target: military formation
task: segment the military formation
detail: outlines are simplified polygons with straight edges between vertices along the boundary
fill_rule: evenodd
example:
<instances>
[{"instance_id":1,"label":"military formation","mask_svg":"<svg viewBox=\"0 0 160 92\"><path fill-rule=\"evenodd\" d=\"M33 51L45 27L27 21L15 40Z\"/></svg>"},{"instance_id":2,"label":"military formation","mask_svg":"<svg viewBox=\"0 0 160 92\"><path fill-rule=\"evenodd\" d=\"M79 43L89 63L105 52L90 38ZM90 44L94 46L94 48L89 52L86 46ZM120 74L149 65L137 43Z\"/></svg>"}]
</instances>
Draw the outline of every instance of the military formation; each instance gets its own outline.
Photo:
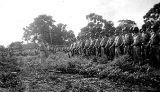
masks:
<instances>
[{"instance_id":1,"label":"military formation","mask_svg":"<svg viewBox=\"0 0 160 92\"><path fill-rule=\"evenodd\" d=\"M70 57L71 56L79 55L88 56L88 57L91 56L101 57L105 56L110 60L114 60L112 59L117 58L123 55L129 55L134 62L135 63L142 63L139 61L149 61L150 64L154 66L160 65L160 31L159 26L153 25L150 29L144 30L145 29L140 29L137 27L133 27L128 30L129 29L125 28L121 30L115 30L115 31L114 35L105 36L99 35L99 37L95 39L90 37L90 38L83 40L78 40L70 45L69 47L58 48L57 50L55 47L55 52L59 51L63 51L67 53L71 53Z\"/></svg>"}]
</instances>

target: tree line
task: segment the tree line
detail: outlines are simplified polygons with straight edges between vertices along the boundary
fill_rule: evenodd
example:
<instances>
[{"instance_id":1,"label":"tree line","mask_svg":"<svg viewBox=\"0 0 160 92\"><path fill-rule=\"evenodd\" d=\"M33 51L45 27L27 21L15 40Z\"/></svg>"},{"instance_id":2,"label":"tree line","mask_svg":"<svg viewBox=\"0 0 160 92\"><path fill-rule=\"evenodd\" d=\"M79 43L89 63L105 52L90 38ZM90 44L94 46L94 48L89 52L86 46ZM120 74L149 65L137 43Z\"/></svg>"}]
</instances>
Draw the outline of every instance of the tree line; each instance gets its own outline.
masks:
<instances>
[{"instance_id":1,"label":"tree line","mask_svg":"<svg viewBox=\"0 0 160 92\"><path fill-rule=\"evenodd\" d=\"M53 18L53 17L48 15L42 14L44 15L39 15L38 17L34 18L34 21L22 29L24 30L23 37L22 37L24 41L28 42L26 43L32 42L38 44L42 44L42 43L50 45L69 45L77 40L84 40L90 38L97 38L100 36L105 36L103 35L109 36L114 35L114 31L116 30L120 31L123 29L128 30L137 25L134 20L126 19L118 20L119 24L116 28L114 25L113 21L108 20L104 18L102 16L95 13L91 13L87 15L86 16L86 20L88 20L88 24L82 28L80 30L77 37L75 35L73 30L69 30L66 28L67 26L66 24L60 23L56 24L56 22ZM155 25L153 24L158 24L159 27L160 25L160 3L157 3L143 16L144 22L141 29L146 30L150 30L151 26ZM21 45L22 43L20 42L13 42L7 47L17 47L12 45L16 44L19 45L21 49L20 43Z\"/></svg>"}]
</instances>

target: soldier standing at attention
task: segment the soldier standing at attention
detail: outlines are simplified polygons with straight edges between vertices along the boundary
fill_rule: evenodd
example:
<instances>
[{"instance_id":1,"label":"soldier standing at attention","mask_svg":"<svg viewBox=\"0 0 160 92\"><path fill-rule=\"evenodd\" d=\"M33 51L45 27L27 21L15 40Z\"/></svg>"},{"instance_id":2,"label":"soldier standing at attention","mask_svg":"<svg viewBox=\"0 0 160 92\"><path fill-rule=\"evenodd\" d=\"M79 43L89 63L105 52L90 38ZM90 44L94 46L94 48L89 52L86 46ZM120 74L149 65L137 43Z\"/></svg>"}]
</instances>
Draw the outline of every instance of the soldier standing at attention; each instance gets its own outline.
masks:
<instances>
[{"instance_id":1,"label":"soldier standing at attention","mask_svg":"<svg viewBox=\"0 0 160 92\"><path fill-rule=\"evenodd\" d=\"M142 35L141 33L142 37L142 47L141 48L142 52L141 53L143 60L150 59L148 58L149 56L149 46L147 45L150 39L150 36L149 29L145 30L146 29L142 29Z\"/></svg>"},{"instance_id":2,"label":"soldier standing at attention","mask_svg":"<svg viewBox=\"0 0 160 92\"><path fill-rule=\"evenodd\" d=\"M78 50L79 55L83 54L82 53L81 50L82 44L82 40L80 39Z\"/></svg>"},{"instance_id":3,"label":"soldier standing at attention","mask_svg":"<svg viewBox=\"0 0 160 92\"><path fill-rule=\"evenodd\" d=\"M71 57L72 55L72 51L73 43L72 43L69 48L69 53Z\"/></svg>"},{"instance_id":4,"label":"soldier standing at attention","mask_svg":"<svg viewBox=\"0 0 160 92\"><path fill-rule=\"evenodd\" d=\"M76 44L75 41L72 45L71 50L71 55L74 56L74 48Z\"/></svg>"},{"instance_id":5,"label":"soldier standing at attention","mask_svg":"<svg viewBox=\"0 0 160 92\"><path fill-rule=\"evenodd\" d=\"M109 54L110 56L109 52L110 54L109 46L110 48L110 43L111 37L109 33L109 36L105 46L105 50L107 58L109 59Z\"/></svg>"},{"instance_id":6,"label":"soldier standing at attention","mask_svg":"<svg viewBox=\"0 0 160 92\"><path fill-rule=\"evenodd\" d=\"M84 52L85 56L88 56L88 49L90 44L90 40L88 38L85 42Z\"/></svg>"},{"instance_id":7,"label":"soldier standing at attention","mask_svg":"<svg viewBox=\"0 0 160 92\"><path fill-rule=\"evenodd\" d=\"M78 41L76 41L73 48L74 50L74 55L76 55L77 49L77 47Z\"/></svg>"},{"instance_id":8,"label":"soldier standing at attention","mask_svg":"<svg viewBox=\"0 0 160 92\"><path fill-rule=\"evenodd\" d=\"M123 35L122 33L123 45L123 54L127 54L126 49L126 40L125 36L127 35L127 31L125 27L123 30L122 28Z\"/></svg>"},{"instance_id":9,"label":"soldier standing at attention","mask_svg":"<svg viewBox=\"0 0 160 92\"><path fill-rule=\"evenodd\" d=\"M105 52L106 50L105 45L107 44L108 38L106 35L104 37L103 35L101 42L100 41L101 49L101 55L103 56L107 53Z\"/></svg>"},{"instance_id":10,"label":"soldier standing at attention","mask_svg":"<svg viewBox=\"0 0 160 92\"><path fill-rule=\"evenodd\" d=\"M84 50L85 44L85 40L82 40L81 45L81 55L84 55Z\"/></svg>"},{"instance_id":11,"label":"soldier standing at attention","mask_svg":"<svg viewBox=\"0 0 160 92\"><path fill-rule=\"evenodd\" d=\"M76 55L79 55L79 52L80 40L77 40L76 45L76 50L75 48L76 52Z\"/></svg>"},{"instance_id":12,"label":"soldier standing at attention","mask_svg":"<svg viewBox=\"0 0 160 92\"><path fill-rule=\"evenodd\" d=\"M101 39L101 35L98 35L100 36L96 39L94 47L96 48L96 56L100 56L100 52L101 54L100 49L101 51L100 45Z\"/></svg>"},{"instance_id":13,"label":"soldier standing at attention","mask_svg":"<svg viewBox=\"0 0 160 92\"><path fill-rule=\"evenodd\" d=\"M90 48L89 48L92 40L91 37L87 40L89 40L88 42L87 53L89 57L90 55Z\"/></svg>"},{"instance_id":14,"label":"soldier standing at attention","mask_svg":"<svg viewBox=\"0 0 160 92\"><path fill-rule=\"evenodd\" d=\"M90 36L89 41L89 45L87 49L88 56L91 56L91 51L90 46L92 42L92 38Z\"/></svg>"},{"instance_id":15,"label":"soldier standing at attention","mask_svg":"<svg viewBox=\"0 0 160 92\"><path fill-rule=\"evenodd\" d=\"M94 38L92 38L90 43L89 50L90 54L94 56L96 55L96 51L94 46L95 44L96 39Z\"/></svg>"},{"instance_id":16,"label":"soldier standing at attention","mask_svg":"<svg viewBox=\"0 0 160 92\"><path fill-rule=\"evenodd\" d=\"M134 28L130 28L130 30L125 30L124 41L123 40L124 44L124 54L126 54L132 56L133 52L132 50L133 50L131 46L131 45L133 42L132 30L133 31L132 29Z\"/></svg>"},{"instance_id":17,"label":"soldier standing at attention","mask_svg":"<svg viewBox=\"0 0 160 92\"><path fill-rule=\"evenodd\" d=\"M108 51L107 55L108 53L108 58L109 60L113 60L115 52L114 54L114 47L115 49L114 45L112 45L114 42L115 38L114 34L113 36L110 36L108 41L107 42L106 46L105 46L108 50L106 51Z\"/></svg>"},{"instance_id":18,"label":"soldier standing at attention","mask_svg":"<svg viewBox=\"0 0 160 92\"><path fill-rule=\"evenodd\" d=\"M137 63L141 63L139 61L141 57L141 44L142 42L141 35L140 35L138 27L136 27L132 30L134 31L133 38L134 41L132 45L130 46L133 46L133 58L136 64Z\"/></svg>"},{"instance_id":19,"label":"soldier standing at attention","mask_svg":"<svg viewBox=\"0 0 160 92\"><path fill-rule=\"evenodd\" d=\"M154 24L156 25L152 26L151 31L152 31L151 36L149 43L150 47L150 64L155 67L158 68L159 68L160 64L160 36L158 32L159 28L159 25L158 24Z\"/></svg>"},{"instance_id":20,"label":"soldier standing at attention","mask_svg":"<svg viewBox=\"0 0 160 92\"><path fill-rule=\"evenodd\" d=\"M113 44L115 47L115 57L117 58L118 57L122 54L120 48L123 44L122 34L121 36L120 32L117 31L119 30L115 30L115 40Z\"/></svg>"}]
</instances>

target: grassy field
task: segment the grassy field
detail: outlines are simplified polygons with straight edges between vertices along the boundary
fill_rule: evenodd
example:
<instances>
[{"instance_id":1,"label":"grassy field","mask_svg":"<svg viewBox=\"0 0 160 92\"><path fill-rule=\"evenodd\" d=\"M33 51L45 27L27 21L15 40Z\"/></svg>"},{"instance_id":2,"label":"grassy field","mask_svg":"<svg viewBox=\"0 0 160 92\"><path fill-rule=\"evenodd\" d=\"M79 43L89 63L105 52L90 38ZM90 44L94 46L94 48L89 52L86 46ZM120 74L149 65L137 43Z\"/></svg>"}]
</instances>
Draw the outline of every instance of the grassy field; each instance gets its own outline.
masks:
<instances>
[{"instance_id":1,"label":"grassy field","mask_svg":"<svg viewBox=\"0 0 160 92\"><path fill-rule=\"evenodd\" d=\"M60 52L54 54L50 54L47 58L39 56L19 56L17 62L21 70L19 77L21 81L21 86L15 90L2 89L1 88L2 92L110 92L137 91L137 92L141 91L152 90L152 91L159 90L160 84L160 78L157 72L159 72L146 64L142 65L133 65L133 61L130 60L129 56L125 55L112 61L107 61L106 57L99 58L95 58L93 57L89 59L80 56L76 56L69 58L67 54ZM22 90L17 90L20 89Z\"/></svg>"}]
</instances>

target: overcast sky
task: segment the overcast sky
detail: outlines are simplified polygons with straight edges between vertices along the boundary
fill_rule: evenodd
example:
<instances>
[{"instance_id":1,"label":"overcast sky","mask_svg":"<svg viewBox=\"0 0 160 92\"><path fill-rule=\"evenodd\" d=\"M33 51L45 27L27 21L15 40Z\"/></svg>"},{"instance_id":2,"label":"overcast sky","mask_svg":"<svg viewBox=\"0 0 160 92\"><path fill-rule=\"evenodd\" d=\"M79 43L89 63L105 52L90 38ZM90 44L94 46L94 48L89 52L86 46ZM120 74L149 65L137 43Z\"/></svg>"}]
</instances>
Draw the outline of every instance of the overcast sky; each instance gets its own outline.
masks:
<instances>
[{"instance_id":1,"label":"overcast sky","mask_svg":"<svg viewBox=\"0 0 160 92\"><path fill-rule=\"evenodd\" d=\"M23 32L22 28L26 26L32 22L34 18L41 14L45 14L53 16L54 21L55 19L59 24L59 22L64 23L68 25L68 29L72 29L75 33L77 35L81 28L85 26L87 23L85 16L89 14L90 13L95 13L103 16L105 19L113 21L115 25L117 25L117 21L121 19L130 19L135 21L140 28L143 23L143 17L148 10L153 7L153 5L159 2L160 2L159 0L0 0L0 44L6 46L12 42L16 41L20 41L22 40Z\"/></svg>"}]
</instances>

